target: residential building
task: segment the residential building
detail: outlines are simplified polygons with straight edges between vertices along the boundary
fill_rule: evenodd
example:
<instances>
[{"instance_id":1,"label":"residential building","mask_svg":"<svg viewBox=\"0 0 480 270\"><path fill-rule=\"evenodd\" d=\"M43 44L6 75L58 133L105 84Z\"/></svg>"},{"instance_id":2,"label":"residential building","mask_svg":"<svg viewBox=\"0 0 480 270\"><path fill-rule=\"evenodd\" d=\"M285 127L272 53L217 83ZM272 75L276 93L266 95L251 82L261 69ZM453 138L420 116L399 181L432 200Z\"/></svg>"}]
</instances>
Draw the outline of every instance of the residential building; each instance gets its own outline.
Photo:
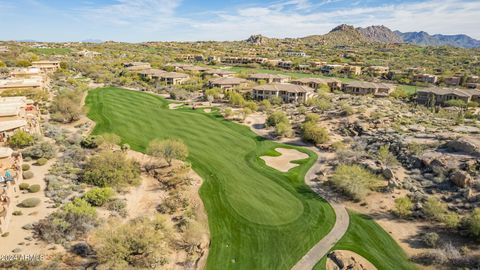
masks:
<instances>
[{"instance_id":1,"label":"residential building","mask_svg":"<svg viewBox=\"0 0 480 270\"><path fill-rule=\"evenodd\" d=\"M173 72L167 72L159 74L159 78L161 82L165 82L168 85L175 85L184 83L191 77L188 75L183 73Z\"/></svg>"},{"instance_id":2,"label":"residential building","mask_svg":"<svg viewBox=\"0 0 480 270\"><path fill-rule=\"evenodd\" d=\"M229 77L233 77L235 74L235 72L230 71L226 70L216 69L210 69L203 72L203 74L204 78L205 76L222 77L224 78Z\"/></svg>"},{"instance_id":3,"label":"residential building","mask_svg":"<svg viewBox=\"0 0 480 270\"><path fill-rule=\"evenodd\" d=\"M461 77L455 76L451 76L453 77L445 77L444 80L445 85L450 86L459 86L461 82Z\"/></svg>"},{"instance_id":4,"label":"residential building","mask_svg":"<svg viewBox=\"0 0 480 270\"><path fill-rule=\"evenodd\" d=\"M182 71L194 73L198 73L203 72L209 69L205 67L195 66L185 66L183 67L178 69L178 71Z\"/></svg>"},{"instance_id":5,"label":"residential building","mask_svg":"<svg viewBox=\"0 0 480 270\"><path fill-rule=\"evenodd\" d=\"M302 103L314 97L315 93L314 89L306 86L297 85L286 83L275 83L273 84L269 84L257 86L253 88L252 93L252 97L257 100L269 99L276 96L282 98L283 102L290 103Z\"/></svg>"},{"instance_id":6,"label":"residential building","mask_svg":"<svg viewBox=\"0 0 480 270\"><path fill-rule=\"evenodd\" d=\"M236 65L251 64L257 63L258 64L263 64L267 62L268 60L267 58L253 57L222 57L220 61L224 64Z\"/></svg>"},{"instance_id":7,"label":"residential building","mask_svg":"<svg viewBox=\"0 0 480 270\"><path fill-rule=\"evenodd\" d=\"M0 53L8 53L10 50L9 51L8 47L4 46L0 46Z\"/></svg>"},{"instance_id":8,"label":"residential building","mask_svg":"<svg viewBox=\"0 0 480 270\"><path fill-rule=\"evenodd\" d=\"M101 53L93 51L91 51L84 49L84 50L77 52L76 55L80 57L87 58L94 58L101 55Z\"/></svg>"},{"instance_id":9,"label":"residential building","mask_svg":"<svg viewBox=\"0 0 480 270\"><path fill-rule=\"evenodd\" d=\"M305 52L301 51L298 51L288 50L284 53L286 56L299 57L307 57L307 54Z\"/></svg>"},{"instance_id":10,"label":"residential building","mask_svg":"<svg viewBox=\"0 0 480 270\"><path fill-rule=\"evenodd\" d=\"M466 86L467 88L472 89L480 89L480 83L467 83Z\"/></svg>"},{"instance_id":11,"label":"residential building","mask_svg":"<svg viewBox=\"0 0 480 270\"><path fill-rule=\"evenodd\" d=\"M479 83L480 81L480 77L475 75L469 75L471 76L467 76L466 81L468 83Z\"/></svg>"},{"instance_id":12,"label":"residential building","mask_svg":"<svg viewBox=\"0 0 480 270\"><path fill-rule=\"evenodd\" d=\"M324 65L320 70L323 74L330 75L340 73L344 67L344 65L332 64L326 64L328 65Z\"/></svg>"},{"instance_id":13,"label":"residential building","mask_svg":"<svg viewBox=\"0 0 480 270\"><path fill-rule=\"evenodd\" d=\"M387 96L396 89L393 85L381 83L361 82L351 82L353 83L349 83L343 84L342 89L345 93L361 95L368 95L370 94L379 97Z\"/></svg>"},{"instance_id":14,"label":"residential building","mask_svg":"<svg viewBox=\"0 0 480 270\"><path fill-rule=\"evenodd\" d=\"M290 77L284 75L278 74L252 74L246 79L259 83L257 82L263 81L267 83L287 83L290 79Z\"/></svg>"},{"instance_id":15,"label":"residential building","mask_svg":"<svg viewBox=\"0 0 480 270\"><path fill-rule=\"evenodd\" d=\"M313 68L321 68L326 65L327 65L327 62L324 62L316 61L314 62L310 62L310 66Z\"/></svg>"},{"instance_id":16,"label":"residential building","mask_svg":"<svg viewBox=\"0 0 480 270\"><path fill-rule=\"evenodd\" d=\"M341 81L331 78L324 79L322 78L302 78L295 80L291 81L292 84L307 86L314 89L319 89L322 85L326 85L333 91L342 89L341 88Z\"/></svg>"},{"instance_id":17,"label":"residential building","mask_svg":"<svg viewBox=\"0 0 480 270\"><path fill-rule=\"evenodd\" d=\"M13 198L17 197L20 192L18 186L23 180L22 173L22 158L20 154L15 152L10 148L4 147L0 147L0 174L4 180L0 182L0 234L6 233L8 230L10 222L15 206L13 203ZM7 169L9 173L7 174Z\"/></svg>"},{"instance_id":18,"label":"residential building","mask_svg":"<svg viewBox=\"0 0 480 270\"><path fill-rule=\"evenodd\" d=\"M132 71L139 71L151 69L151 64L146 62L130 62L128 63L124 63L123 65L127 70Z\"/></svg>"},{"instance_id":19,"label":"residential building","mask_svg":"<svg viewBox=\"0 0 480 270\"><path fill-rule=\"evenodd\" d=\"M10 71L10 77L14 78L15 79L26 79L34 77L38 77L42 76L42 74L40 68L30 67L26 68L16 68Z\"/></svg>"},{"instance_id":20,"label":"residential building","mask_svg":"<svg viewBox=\"0 0 480 270\"><path fill-rule=\"evenodd\" d=\"M7 90L13 90L11 89L21 90L19 89L26 90L42 90L44 86L43 79L42 77L34 77L36 78L24 79L10 79L0 80L0 93Z\"/></svg>"},{"instance_id":21,"label":"residential building","mask_svg":"<svg viewBox=\"0 0 480 270\"><path fill-rule=\"evenodd\" d=\"M148 70L143 70L138 72L138 73L142 79L147 80L153 80L160 79L161 75L161 74L166 73L166 71L158 69L146 69Z\"/></svg>"},{"instance_id":22,"label":"residential building","mask_svg":"<svg viewBox=\"0 0 480 270\"><path fill-rule=\"evenodd\" d=\"M210 88L217 87L226 90L227 90L238 87L245 87L248 85L248 81L244 79L240 78L228 77L221 77L219 78L211 79L208 84Z\"/></svg>"},{"instance_id":23,"label":"residential building","mask_svg":"<svg viewBox=\"0 0 480 270\"><path fill-rule=\"evenodd\" d=\"M37 68L39 68L42 72L47 73L51 73L57 71L60 67L60 61L53 61L45 60L43 61L38 61L32 62L32 67Z\"/></svg>"},{"instance_id":24,"label":"residential building","mask_svg":"<svg viewBox=\"0 0 480 270\"><path fill-rule=\"evenodd\" d=\"M467 103L471 101L480 102L480 90L476 89L467 89L449 88L445 88L433 87L426 89L421 89L417 91L417 103L428 105L444 105L446 101L453 100L461 100Z\"/></svg>"},{"instance_id":25,"label":"residential building","mask_svg":"<svg viewBox=\"0 0 480 270\"><path fill-rule=\"evenodd\" d=\"M285 69L289 69L293 68L293 62L291 61L281 61L276 65L279 67Z\"/></svg>"},{"instance_id":26,"label":"residential building","mask_svg":"<svg viewBox=\"0 0 480 270\"><path fill-rule=\"evenodd\" d=\"M346 67L345 65L341 71L341 73L350 75L358 76L356 75L361 75L362 71L362 67L360 66L346 65Z\"/></svg>"},{"instance_id":27,"label":"residential building","mask_svg":"<svg viewBox=\"0 0 480 270\"><path fill-rule=\"evenodd\" d=\"M437 83L438 79L438 76L429 74L415 74L413 77L413 81L417 82L428 83L434 84Z\"/></svg>"},{"instance_id":28,"label":"residential building","mask_svg":"<svg viewBox=\"0 0 480 270\"><path fill-rule=\"evenodd\" d=\"M372 75L375 76L381 76L386 75L389 71L389 67L383 66L371 66L367 68L367 72Z\"/></svg>"}]
</instances>

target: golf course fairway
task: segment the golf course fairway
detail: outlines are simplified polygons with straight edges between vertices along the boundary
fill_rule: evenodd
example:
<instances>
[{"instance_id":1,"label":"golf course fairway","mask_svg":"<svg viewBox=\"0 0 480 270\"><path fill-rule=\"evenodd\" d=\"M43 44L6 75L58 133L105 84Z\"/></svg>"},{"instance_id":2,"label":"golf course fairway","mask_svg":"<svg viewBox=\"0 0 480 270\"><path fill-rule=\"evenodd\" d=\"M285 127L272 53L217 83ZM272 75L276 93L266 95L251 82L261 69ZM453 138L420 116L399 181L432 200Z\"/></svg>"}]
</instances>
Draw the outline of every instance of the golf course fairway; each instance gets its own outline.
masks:
<instances>
[{"instance_id":1,"label":"golf course fairway","mask_svg":"<svg viewBox=\"0 0 480 270\"><path fill-rule=\"evenodd\" d=\"M335 221L335 215L330 205L311 190L304 182L304 175L317 158L313 152L300 148L294 148L308 154L309 158L295 162L300 165L283 174L265 165L260 156L268 155L274 149L280 147L291 148L295 147L280 144L258 137L246 127L223 119L217 112L205 113L200 110L183 109L173 110L168 109L168 102L159 96L116 88L102 88L89 91L86 101L89 118L97 122L93 134L114 133L122 138L122 143L128 143L133 150L144 152L152 139L178 138L183 140L189 149L189 160L194 170L205 180L199 192L208 214L211 242L206 269L289 269L316 243L330 231Z\"/></svg>"}]
</instances>

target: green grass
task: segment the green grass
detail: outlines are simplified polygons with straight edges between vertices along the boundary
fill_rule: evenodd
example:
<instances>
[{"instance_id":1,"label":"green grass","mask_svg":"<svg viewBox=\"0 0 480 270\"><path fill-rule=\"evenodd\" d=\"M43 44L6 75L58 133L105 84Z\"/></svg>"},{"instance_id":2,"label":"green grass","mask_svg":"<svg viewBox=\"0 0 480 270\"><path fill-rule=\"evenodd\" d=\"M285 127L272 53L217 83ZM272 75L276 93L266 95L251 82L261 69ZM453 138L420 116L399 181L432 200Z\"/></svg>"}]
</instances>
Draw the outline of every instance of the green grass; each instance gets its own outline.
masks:
<instances>
[{"instance_id":1,"label":"green grass","mask_svg":"<svg viewBox=\"0 0 480 270\"><path fill-rule=\"evenodd\" d=\"M334 246L333 250L350 250L362 256L371 262L380 270L389 270L394 269L398 270L417 269L415 265L409 261L407 255L389 234L385 231L373 220L367 216L350 211L350 224L347 232L341 240ZM325 270L326 257L325 257L316 265L315 270Z\"/></svg>"},{"instance_id":2,"label":"green grass","mask_svg":"<svg viewBox=\"0 0 480 270\"><path fill-rule=\"evenodd\" d=\"M31 50L33 53L45 55L49 56L54 55L65 55L71 53L71 49L67 48L32 48Z\"/></svg>"},{"instance_id":3,"label":"green grass","mask_svg":"<svg viewBox=\"0 0 480 270\"><path fill-rule=\"evenodd\" d=\"M304 175L316 159L316 154L303 148L296 148L310 157L296 162L301 165L292 169L287 173L282 173L266 166L259 157L266 154L275 155L274 149L278 147L294 148L290 146L278 144L258 137L246 127L224 120L217 112L205 113L201 110L180 109L168 110L167 101L160 97L148 94L113 88L90 90L86 103L89 108L88 116L98 123L93 132L97 134L109 132L119 135L122 139L122 143L128 143L132 149L144 152L149 142L154 139L171 137L183 139L190 151L189 159L193 168L204 180L200 193L208 215L211 243L206 269L289 269L317 242L331 230L335 220L333 209L304 184Z\"/></svg>"}]
</instances>

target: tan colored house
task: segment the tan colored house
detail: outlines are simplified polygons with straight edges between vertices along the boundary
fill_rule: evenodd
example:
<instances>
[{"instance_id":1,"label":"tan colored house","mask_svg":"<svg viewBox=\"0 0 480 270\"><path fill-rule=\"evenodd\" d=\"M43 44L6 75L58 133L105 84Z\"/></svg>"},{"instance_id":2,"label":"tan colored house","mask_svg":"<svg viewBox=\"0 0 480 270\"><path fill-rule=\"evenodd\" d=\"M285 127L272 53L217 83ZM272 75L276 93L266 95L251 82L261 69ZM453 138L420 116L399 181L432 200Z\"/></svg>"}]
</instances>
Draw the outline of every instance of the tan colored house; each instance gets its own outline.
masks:
<instances>
[{"instance_id":1,"label":"tan colored house","mask_svg":"<svg viewBox=\"0 0 480 270\"><path fill-rule=\"evenodd\" d=\"M0 80L0 93L7 90L13 90L11 89L21 90L19 89L26 90L42 90L44 86L42 77L34 77L36 78L24 79L12 79Z\"/></svg>"},{"instance_id":2,"label":"tan colored house","mask_svg":"<svg viewBox=\"0 0 480 270\"><path fill-rule=\"evenodd\" d=\"M221 58L221 62L224 64L237 65L252 64L256 63L259 64L263 64L267 62L268 60L267 58L255 57L233 57L227 56Z\"/></svg>"},{"instance_id":3,"label":"tan colored house","mask_svg":"<svg viewBox=\"0 0 480 270\"><path fill-rule=\"evenodd\" d=\"M386 75L389 71L390 70L389 67L383 66L371 66L367 68L367 72L373 75L374 76L381 76Z\"/></svg>"},{"instance_id":4,"label":"tan colored house","mask_svg":"<svg viewBox=\"0 0 480 270\"><path fill-rule=\"evenodd\" d=\"M281 61L276 65L279 67L285 69L289 69L293 68L293 62L291 61Z\"/></svg>"},{"instance_id":5,"label":"tan colored house","mask_svg":"<svg viewBox=\"0 0 480 270\"><path fill-rule=\"evenodd\" d=\"M480 89L480 83L467 83L466 86L467 88L472 89Z\"/></svg>"},{"instance_id":6,"label":"tan colored house","mask_svg":"<svg viewBox=\"0 0 480 270\"><path fill-rule=\"evenodd\" d=\"M438 77L434 75L428 74L417 74L413 76L413 81L418 82L429 83L433 84L437 83L438 79Z\"/></svg>"},{"instance_id":7,"label":"tan colored house","mask_svg":"<svg viewBox=\"0 0 480 270\"><path fill-rule=\"evenodd\" d=\"M311 88L315 89L319 89L322 85L326 85L333 91L342 89L341 88L341 81L331 78L324 79L322 78L299 78L301 79L292 80L291 83L293 84L311 87Z\"/></svg>"},{"instance_id":8,"label":"tan colored house","mask_svg":"<svg viewBox=\"0 0 480 270\"><path fill-rule=\"evenodd\" d=\"M210 88L217 87L226 90L228 90L237 87L245 87L248 85L248 81L244 79L240 78L230 77L221 77L219 78L211 79L208 84Z\"/></svg>"},{"instance_id":9,"label":"tan colored house","mask_svg":"<svg viewBox=\"0 0 480 270\"><path fill-rule=\"evenodd\" d=\"M373 95L379 97L387 96L391 94L395 89L394 85L380 83L362 82L351 82L353 83L349 83L343 84L342 89L345 93L360 95Z\"/></svg>"},{"instance_id":10,"label":"tan colored house","mask_svg":"<svg viewBox=\"0 0 480 270\"><path fill-rule=\"evenodd\" d=\"M302 103L314 97L315 93L314 89L306 86L297 85L286 83L276 83L270 84L257 86L253 88L252 93L252 97L257 100L269 99L273 97L278 97L282 98L283 102L288 103Z\"/></svg>"},{"instance_id":11,"label":"tan colored house","mask_svg":"<svg viewBox=\"0 0 480 270\"><path fill-rule=\"evenodd\" d=\"M445 88L433 87L433 88L423 89L417 90L417 103L427 105L442 105L446 102L450 100L461 100L467 103L471 101L480 102L480 90L474 89Z\"/></svg>"},{"instance_id":12,"label":"tan colored house","mask_svg":"<svg viewBox=\"0 0 480 270\"><path fill-rule=\"evenodd\" d=\"M284 75L278 74L262 74L258 73L260 74L252 74L246 79L256 82L264 81L267 83L287 83L290 79L290 77Z\"/></svg>"},{"instance_id":13,"label":"tan colored house","mask_svg":"<svg viewBox=\"0 0 480 270\"><path fill-rule=\"evenodd\" d=\"M127 70L132 71L139 71L151 69L151 64L146 62L130 62L128 63L124 63L123 65Z\"/></svg>"},{"instance_id":14,"label":"tan colored house","mask_svg":"<svg viewBox=\"0 0 480 270\"><path fill-rule=\"evenodd\" d=\"M148 70L143 70L138 72L138 73L142 79L147 80L156 80L160 79L161 75L164 73L166 73L166 71L158 69L146 69Z\"/></svg>"},{"instance_id":15,"label":"tan colored house","mask_svg":"<svg viewBox=\"0 0 480 270\"><path fill-rule=\"evenodd\" d=\"M225 70L215 69L210 69L203 72L203 74L204 78L205 76L222 77L222 78L233 77L235 74L235 72Z\"/></svg>"},{"instance_id":16,"label":"tan colored house","mask_svg":"<svg viewBox=\"0 0 480 270\"><path fill-rule=\"evenodd\" d=\"M362 71L362 67L360 66L347 65L346 67L345 65L341 71L341 73L351 75L361 75Z\"/></svg>"},{"instance_id":17,"label":"tan colored house","mask_svg":"<svg viewBox=\"0 0 480 270\"><path fill-rule=\"evenodd\" d=\"M459 86L461 81L461 78L456 76L452 76L454 77L445 77L444 80L445 85L450 86Z\"/></svg>"},{"instance_id":18,"label":"tan colored house","mask_svg":"<svg viewBox=\"0 0 480 270\"><path fill-rule=\"evenodd\" d=\"M80 51L76 53L75 54L80 57L87 58L94 58L101 55L101 53L93 51L90 51L85 49L85 50Z\"/></svg>"},{"instance_id":19,"label":"tan colored house","mask_svg":"<svg viewBox=\"0 0 480 270\"><path fill-rule=\"evenodd\" d=\"M344 66L345 65L333 64L329 64L322 66L320 70L323 74L330 75L339 73L343 70Z\"/></svg>"},{"instance_id":20,"label":"tan colored house","mask_svg":"<svg viewBox=\"0 0 480 270\"><path fill-rule=\"evenodd\" d=\"M60 67L60 61L51 61L45 60L43 61L38 61L32 62L32 67L37 68L39 68L42 72L47 73L51 73L57 71Z\"/></svg>"},{"instance_id":21,"label":"tan colored house","mask_svg":"<svg viewBox=\"0 0 480 270\"><path fill-rule=\"evenodd\" d=\"M467 75L466 82L469 83L479 83L480 81L480 77L475 75L469 75L468 77Z\"/></svg>"},{"instance_id":22,"label":"tan colored house","mask_svg":"<svg viewBox=\"0 0 480 270\"><path fill-rule=\"evenodd\" d=\"M167 72L159 74L159 78L161 82L165 82L168 85L173 85L182 84L186 82L190 77L189 75L183 73L171 72Z\"/></svg>"},{"instance_id":23,"label":"tan colored house","mask_svg":"<svg viewBox=\"0 0 480 270\"><path fill-rule=\"evenodd\" d=\"M11 77L15 79L25 79L34 77L38 77L42 76L42 72L39 68L29 67L27 68L16 68L10 71L10 77Z\"/></svg>"}]
</instances>

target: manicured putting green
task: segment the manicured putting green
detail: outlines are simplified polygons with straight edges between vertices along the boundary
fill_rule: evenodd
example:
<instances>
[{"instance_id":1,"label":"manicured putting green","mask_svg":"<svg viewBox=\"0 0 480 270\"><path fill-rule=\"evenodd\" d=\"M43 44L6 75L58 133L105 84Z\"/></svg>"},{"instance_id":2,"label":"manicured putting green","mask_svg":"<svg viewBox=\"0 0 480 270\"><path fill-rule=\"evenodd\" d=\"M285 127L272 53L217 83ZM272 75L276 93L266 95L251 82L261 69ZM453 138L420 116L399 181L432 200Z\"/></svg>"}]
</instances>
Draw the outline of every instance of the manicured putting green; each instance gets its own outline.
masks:
<instances>
[{"instance_id":1,"label":"manicured putting green","mask_svg":"<svg viewBox=\"0 0 480 270\"><path fill-rule=\"evenodd\" d=\"M212 241L207 262L207 269L289 269L317 242L330 231L335 221L335 216L331 207L304 184L304 175L316 159L315 153L301 148L297 149L308 154L308 159L297 161L300 165L286 173L281 173L267 166L259 157L272 152L277 147L295 148L291 146L278 144L258 137L246 127L224 120L217 112L205 113L201 110L181 109L169 110L167 101L160 97L143 93L114 88L104 88L90 91L86 103L89 108L88 116L97 123L93 133L115 133L121 137L123 143L127 143L135 150L144 152L150 141L159 138L180 138L187 144L190 152L189 160L193 168L205 181L200 190L200 194L207 210Z\"/></svg>"}]
</instances>

